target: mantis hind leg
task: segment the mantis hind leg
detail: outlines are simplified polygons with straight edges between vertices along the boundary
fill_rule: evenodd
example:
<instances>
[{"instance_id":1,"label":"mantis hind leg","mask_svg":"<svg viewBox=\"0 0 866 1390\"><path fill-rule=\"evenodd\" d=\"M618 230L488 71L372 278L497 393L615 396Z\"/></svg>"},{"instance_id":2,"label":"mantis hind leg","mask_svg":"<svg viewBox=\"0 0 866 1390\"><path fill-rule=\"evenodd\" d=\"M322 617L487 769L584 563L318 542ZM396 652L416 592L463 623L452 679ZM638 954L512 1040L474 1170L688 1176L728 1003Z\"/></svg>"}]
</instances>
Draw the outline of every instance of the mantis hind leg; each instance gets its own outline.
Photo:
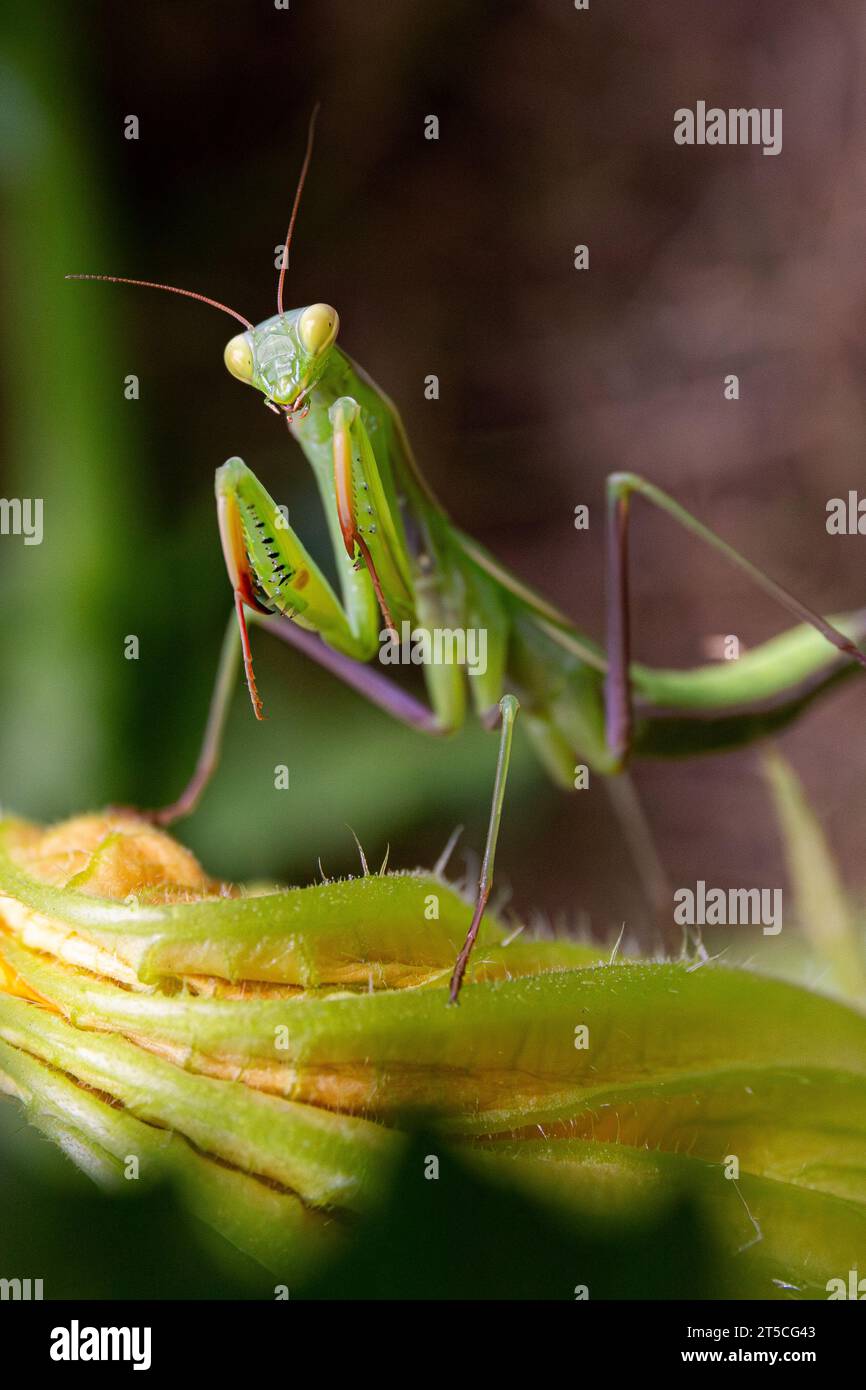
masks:
<instances>
[{"instance_id":1,"label":"mantis hind leg","mask_svg":"<svg viewBox=\"0 0 866 1390\"><path fill-rule=\"evenodd\" d=\"M607 550L607 643L608 669L604 689L606 743L615 768L623 768L632 749L634 721L632 683L630 670L631 654L628 556L628 535L631 495L636 493L673 518L681 526L721 554L802 623L811 627L842 654L866 667L866 656L849 636L808 607L701 522L666 493L634 474L618 473L608 477ZM632 856L653 901L658 902L662 893L670 901L663 873L643 814L632 788L617 788L618 777L613 777L610 789L613 801L632 851Z\"/></svg>"},{"instance_id":2,"label":"mantis hind leg","mask_svg":"<svg viewBox=\"0 0 866 1390\"><path fill-rule=\"evenodd\" d=\"M674 940L670 928L671 886L657 849L650 824L632 779L626 771L607 773L602 762L600 766L594 766L592 776L599 775L617 822L643 898L647 924L666 944L675 949L680 943L679 936ZM548 710L541 716L528 710L525 715L527 730L537 754L553 780L566 791L573 792L577 784L575 780L583 753L576 751L586 746L578 729L571 728L567 737L561 704L558 710L560 724L556 722L554 712Z\"/></svg>"},{"instance_id":3,"label":"mantis hind leg","mask_svg":"<svg viewBox=\"0 0 866 1390\"><path fill-rule=\"evenodd\" d=\"M607 545L607 640L608 672L605 683L605 721L607 745L611 755L621 768L631 751L634 724L630 670L631 653L628 560L628 535L631 496L636 493L677 521L679 525L716 550L802 623L814 629L842 654L866 667L866 655L849 636L799 600L660 489L632 473L615 473L608 478Z\"/></svg>"},{"instance_id":4,"label":"mantis hind leg","mask_svg":"<svg viewBox=\"0 0 866 1390\"><path fill-rule=\"evenodd\" d=\"M651 927L656 931L666 947L675 950L682 945L682 933L678 931L675 936L671 929L671 907L673 900L671 885L657 849L654 836L633 780L626 771L603 779L604 784L645 898Z\"/></svg>"}]
</instances>

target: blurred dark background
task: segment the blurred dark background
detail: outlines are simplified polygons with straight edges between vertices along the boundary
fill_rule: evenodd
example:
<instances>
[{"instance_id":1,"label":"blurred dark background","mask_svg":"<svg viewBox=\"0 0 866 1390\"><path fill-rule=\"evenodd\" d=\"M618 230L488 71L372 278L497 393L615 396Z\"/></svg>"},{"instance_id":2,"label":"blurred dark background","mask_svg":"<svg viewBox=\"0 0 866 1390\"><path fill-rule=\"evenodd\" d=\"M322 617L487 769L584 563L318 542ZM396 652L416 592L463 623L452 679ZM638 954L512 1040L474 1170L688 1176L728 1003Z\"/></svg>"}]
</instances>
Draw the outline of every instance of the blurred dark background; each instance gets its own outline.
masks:
<instances>
[{"instance_id":1,"label":"blurred dark background","mask_svg":"<svg viewBox=\"0 0 866 1390\"><path fill-rule=\"evenodd\" d=\"M603 479L614 468L643 472L818 608L831 613L866 603L861 539L826 536L825 502L861 485L864 413L866 91L863 68L866 13L858 0L672 1L644 6L611 0L578 13L568 0L405 0L229 3L155 0L140 8L102 3L33 6L2 18L2 496L45 498L45 543L0 537L0 794L7 809L45 819L112 802L158 805L174 797L193 765L230 598L216 534L212 470L236 452L258 471L319 558L328 550L310 469L256 395L227 378L221 359L230 320L190 302L123 287L63 283L65 271L109 272L165 281L214 295L257 321L275 310L274 248L282 241L313 102L322 100L316 151L298 224L286 302L334 302L342 316L342 342L399 404L423 469L455 520L595 635L602 635ZM403 731L320 671L258 637L255 656L269 723L258 727L239 688L224 763L198 814L179 829L216 874L306 881L358 867L348 822L377 864L390 841L392 865L430 864L458 821L468 851L481 846L496 743L472 728L446 746ZM516 910L573 922L583 912L599 930L639 916L639 895L602 787L569 797L550 789L521 745L498 864ZM722 759L638 766L636 778L673 882L783 883L780 845L754 749ZM641 510L633 544L636 656L653 665L702 662L711 635L733 633L749 646L786 627L786 616L659 516ZM854 888L863 883L864 688L852 681L783 739ZM676 147L672 112L697 102L784 108L784 150ZM573 269L573 246L590 245L590 271ZM291 790L273 790L276 763L290 766ZM741 400L724 400L723 378L739 373ZM590 531L573 530L576 504L590 505ZM426 374L440 376L440 401L424 401ZM439 142L423 139L427 114L440 118ZM123 399L127 375L140 378L140 400ZM140 660L123 657L128 634L140 638ZM124 139L126 116L138 116L140 139Z\"/></svg>"}]
</instances>

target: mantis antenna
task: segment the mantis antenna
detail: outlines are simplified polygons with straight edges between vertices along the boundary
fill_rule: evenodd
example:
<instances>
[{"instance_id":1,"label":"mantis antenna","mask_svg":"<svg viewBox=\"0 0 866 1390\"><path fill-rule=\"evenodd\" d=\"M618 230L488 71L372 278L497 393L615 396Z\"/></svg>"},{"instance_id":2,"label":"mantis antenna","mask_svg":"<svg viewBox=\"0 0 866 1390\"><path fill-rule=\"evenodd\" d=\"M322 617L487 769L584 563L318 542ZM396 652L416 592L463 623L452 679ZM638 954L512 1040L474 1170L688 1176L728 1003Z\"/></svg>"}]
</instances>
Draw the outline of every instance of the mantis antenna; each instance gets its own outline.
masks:
<instances>
[{"instance_id":1,"label":"mantis antenna","mask_svg":"<svg viewBox=\"0 0 866 1390\"><path fill-rule=\"evenodd\" d=\"M277 292L277 309L279 314L283 314L283 292L290 247L301 198L312 155L316 122L321 104L317 102L311 114L308 129L306 150L297 185L281 261Z\"/></svg>"},{"instance_id":2,"label":"mantis antenna","mask_svg":"<svg viewBox=\"0 0 866 1390\"><path fill-rule=\"evenodd\" d=\"M255 327L247 318L223 303L200 293L177 287L155 282L111 275L97 274L66 274L64 280L104 281L157 289L197 300L226 313L244 325L249 330Z\"/></svg>"},{"instance_id":3,"label":"mantis antenna","mask_svg":"<svg viewBox=\"0 0 866 1390\"><path fill-rule=\"evenodd\" d=\"M157 282L105 274L68 274L63 277L67 280L98 281L119 283L165 291L196 300L222 311L241 323L248 331L255 327L249 319L218 300L197 292ZM283 314L283 290L290 246L302 194L312 155L316 122L321 104L317 102L312 111L309 123L306 149L292 207L280 270L277 293L278 313Z\"/></svg>"}]
</instances>

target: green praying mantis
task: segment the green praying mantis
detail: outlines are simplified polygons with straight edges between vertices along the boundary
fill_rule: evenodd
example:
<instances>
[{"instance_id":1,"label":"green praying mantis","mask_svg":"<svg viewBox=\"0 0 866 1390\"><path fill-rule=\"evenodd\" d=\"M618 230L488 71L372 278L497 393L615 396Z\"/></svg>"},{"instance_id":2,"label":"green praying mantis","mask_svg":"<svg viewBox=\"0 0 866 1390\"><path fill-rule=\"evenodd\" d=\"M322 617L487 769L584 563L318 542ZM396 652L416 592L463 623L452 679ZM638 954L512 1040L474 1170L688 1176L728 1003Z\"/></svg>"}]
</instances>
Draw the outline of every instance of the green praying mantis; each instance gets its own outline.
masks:
<instances>
[{"instance_id":1,"label":"green praying mantis","mask_svg":"<svg viewBox=\"0 0 866 1390\"><path fill-rule=\"evenodd\" d=\"M234 600L198 763L183 794L152 817L164 826L193 811L217 764L226 716L241 657L255 717L263 718L248 630L251 623L296 647L395 718L426 734L446 735L463 725L469 700L483 726L499 730L499 747L487 836L469 928L451 977L450 1002L456 1001L491 890L514 726L518 712L544 766L561 786L574 787L575 759L605 777L618 778L632 757L678 757L739 747L789 724L817 696L866 660L857 644L866 636L866 609L826 621L658 488L633 473L613 473L607 480L606 642L604 648L577 631L566 616L508 572L482 547L456 527L423 479L394 403L338 345L338 311L323 302L285 310L283 298L287 258L312 151L314 112L280 266L276 315L256 324L216 299L178 287L108 275L67 276L145 286L197 299L234 317L244 327L224 349L230 375L260 392L270 410L283 419L313 469L328 523L339 579L339 596L261 482L240 458L230 458L215 474L220 536ZM641 497L721 554L797 619L798 626L730 662L682 670L653 669L631 660L628 549L632 499ZM470 670L465 661L426 659L423 670L429 706L371 665L384 642L394 643L398 626L426 633L484 632L487 662Z\"/></svg>"}]
</instances>

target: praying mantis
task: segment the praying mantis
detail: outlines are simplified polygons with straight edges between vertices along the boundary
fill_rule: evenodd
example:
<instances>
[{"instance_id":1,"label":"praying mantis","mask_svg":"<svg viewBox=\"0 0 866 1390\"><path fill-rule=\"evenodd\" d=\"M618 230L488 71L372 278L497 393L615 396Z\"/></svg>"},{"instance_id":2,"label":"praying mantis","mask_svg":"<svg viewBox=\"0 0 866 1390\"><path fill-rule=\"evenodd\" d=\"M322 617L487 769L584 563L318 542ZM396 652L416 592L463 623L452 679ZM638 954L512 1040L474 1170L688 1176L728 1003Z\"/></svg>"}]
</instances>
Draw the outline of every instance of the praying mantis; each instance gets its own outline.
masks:
<instances>
[{"instance_id":1,"label":"praying mantis","mask_svg":"<svg viewBox=\"0 0 866 1390\"><path fill-rule=\"evenodd\" d=\"M249 628L252 624L296 647L382 709L420 732L444 736L463 725L469 700L482 725L500 735L486 843L468 932L452 973L448 1000L455 1004L491 890L515 720L518 713L544 767L563 787L574 787L575 760L604 777L621 778L631 757L676 757L723 751L772 733L796 718L815 697L866 661L858 643L866 637L866 608L829 621L800 601L659 488L634 473L613 473L607 480L606 646L602 647L577 631L566 616L503 568L488 552L454 525L420 473L395 404L337 344L339 321L336 309L322 302L285 310L283 297L287 257L313 149L314 111L280 265L276 314L257 324L208 295L154 282L104 275L72 275L67 279L104 280L159 289L203 302L235 318L244 328L225 346L225 364L233 377L257 390L293 436L311 465L325 511L340 584L337 593L269 493L240 457L231 458L216 471L216 513L235 606L223 645L201 752L191 780L176 801L151 815L164 826L193 811L217 764L229 704L242 658L254 715L264 717L254 673ZM632 501L639 497L723 556L795 617L798 626L731 661L684 670L653 669L631 660L628 540ZM466 661L425 660L426 705L371 664L385 641L393 642L398 624L428 633L480 631L487 635L485 668L467 670Z\"/></svg>"}]
</instances>

